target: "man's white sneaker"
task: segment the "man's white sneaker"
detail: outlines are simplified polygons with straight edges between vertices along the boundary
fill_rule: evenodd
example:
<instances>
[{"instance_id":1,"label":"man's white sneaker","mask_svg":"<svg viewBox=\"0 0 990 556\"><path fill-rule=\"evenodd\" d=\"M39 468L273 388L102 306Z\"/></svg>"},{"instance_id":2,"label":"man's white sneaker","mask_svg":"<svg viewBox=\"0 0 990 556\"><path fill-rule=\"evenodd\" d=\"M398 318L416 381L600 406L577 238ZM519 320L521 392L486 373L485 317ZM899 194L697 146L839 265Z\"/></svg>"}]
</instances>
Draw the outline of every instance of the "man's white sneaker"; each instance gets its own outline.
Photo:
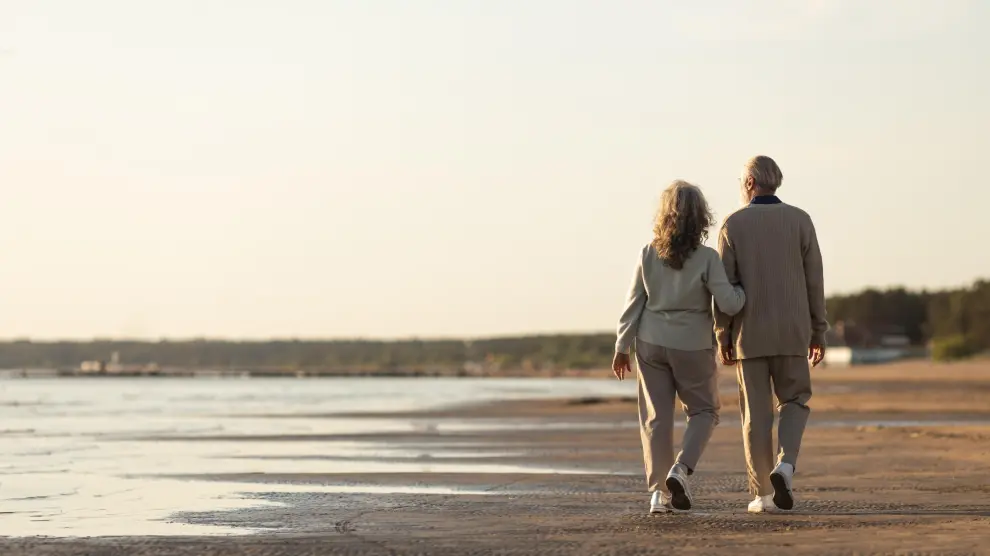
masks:
<instances>
[{"instance_id":1,"label":"man's white sneaker","mask_svg":"<svg viewBox=\"0 0 990 556\"><path fill-rule=\"evenodd\" d=\"M777 509L774 503L772 495L767 495L765 496L758 496L748 505L748 513L774 513Z\"/></svg>"},{"instance_id":2,"label":"man's white sneaker","mask_svg":"<svg viewBox=\"0 0 990 556\"><path fill-rule=\"evenodd\" d=\"M650 505L650 514L656 514L669 513L671 510L670 501L669 497L659 490L653 492Z\"/></svg>"},{"instance_id":3,"label":"man's white sneaker","mask_svg":"<svg viewBox=\"0 0 990 556\"><path fill-rule=\"evenodd\" d=\"M671 495L671 506L675 509L681 511L687 511L691 509L693 502L688 483L688 472L686 467L682 464L675 464L671 469L666 479L666 486Z\"/></svg>"},{"instance_id":4,"label":"man's white sneaker","mask_svg":"<svg viewBox=\"0 0 990 556\"><path fill-rule=\"evenodd\" d=\"M792 510L794 506L794 499L792 489L792 481L794 470L793 465L786 463L779 463L770 476L770 481L774 489L773 500L774 504L779 508L783 510Z\"/></svg>"}]
</instances>

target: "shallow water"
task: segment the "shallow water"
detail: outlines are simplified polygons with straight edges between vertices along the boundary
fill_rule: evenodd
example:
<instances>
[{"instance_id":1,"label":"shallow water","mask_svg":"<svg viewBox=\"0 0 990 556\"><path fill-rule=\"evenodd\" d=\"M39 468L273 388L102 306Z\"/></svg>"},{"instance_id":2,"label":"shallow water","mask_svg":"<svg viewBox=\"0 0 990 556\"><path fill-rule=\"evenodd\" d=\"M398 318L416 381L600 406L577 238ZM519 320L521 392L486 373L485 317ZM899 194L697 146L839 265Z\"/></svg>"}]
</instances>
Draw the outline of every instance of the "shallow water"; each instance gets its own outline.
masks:
<instances>
[{"instance_id":1,"label":"shallow water","mask_svg":"<svg viewBox=\"0 0 990 556\"><path fill-rule=\"evenodd\" d=\"M573 470L503 464L498 458L513 454L474 450L468 445L391 445L357 439L357 435L376 433L446 432L538 428L547 424L493 420L473 422L392 418L313 418L294 415L406 412L513 399L589 396L632 396L633 382L572 379L212 379L36 379L0 380L0 513L0 536L224 535L249 533L253 531L170 522L168 517L180 512L222 511L274 504L251 493L293 492L372 493L378 488L349 485L304 486L198 481L173 477L192 475L263 473L356 473L436 472L449 473L567 473ZM276 438L283 435L298 437L355 435L356 440L258 440L251 437ZM472 493L464 490L408 487L408 493ZM223 437L220 443L203 437Z\"/></svg>"}]
</instances>

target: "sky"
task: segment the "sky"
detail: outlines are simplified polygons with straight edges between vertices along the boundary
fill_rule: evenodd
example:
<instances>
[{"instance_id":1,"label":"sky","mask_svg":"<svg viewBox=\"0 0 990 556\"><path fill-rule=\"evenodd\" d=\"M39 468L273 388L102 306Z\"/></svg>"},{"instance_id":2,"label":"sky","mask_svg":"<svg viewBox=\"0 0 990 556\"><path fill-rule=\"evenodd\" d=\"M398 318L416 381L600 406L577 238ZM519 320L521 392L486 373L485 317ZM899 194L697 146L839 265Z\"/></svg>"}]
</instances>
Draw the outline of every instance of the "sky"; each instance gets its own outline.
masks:
<instances>
[{"instance_id":1,"label":"sky","mask_svg":"<svg viewBox=\"0 0 990 556\"><path fill-rule=\"evenodd\" d=\"M614 329L639 249L649 240L659 192L678 177L701 185L720 220L740 205L737 179L742 163L755 153L773 156L784 170L781 198L811 213L822 245L828 293L850 292L870 286L957 287L990 275L987 163L990 158L990 3L979 0L714 0L691 2L656 0L174 0L165 3L122 0L0 0L0 338L348 338L469 337Z\"/></svg>"}]
</instances>

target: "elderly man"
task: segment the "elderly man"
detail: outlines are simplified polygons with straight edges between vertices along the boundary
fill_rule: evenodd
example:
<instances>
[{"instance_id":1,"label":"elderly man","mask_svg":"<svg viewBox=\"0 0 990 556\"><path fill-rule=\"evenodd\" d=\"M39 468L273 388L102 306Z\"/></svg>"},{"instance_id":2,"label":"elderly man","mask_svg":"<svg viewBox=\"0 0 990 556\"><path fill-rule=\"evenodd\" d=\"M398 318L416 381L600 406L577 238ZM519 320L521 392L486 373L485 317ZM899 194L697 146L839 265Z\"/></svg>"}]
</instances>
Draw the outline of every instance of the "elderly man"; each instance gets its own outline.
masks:
<instances>
[{"instance_id":1,"label":"elderly man","mask_svg":"<svg viewBox=\"0 0 990 556\"><path fill-rule=\"evenodd\" d=\"M736 366L750 491L757 497L748 505L751 513L793 509L792 480L804 431L810 414L808 402L812 394L809 363L816 366L824 359L826 323L822 259L814 225L807 213L780 200L775 194L782 183L782 173L775 161L764 155L747 160L740 180L745 206L726 218L719 236L719 252L730 282L746 289L747 303L742 312L732 318L715 308L715 332L722 364ZM779 413L778 438L779 448L775 461L773 446L773 394L776 398Z\"/></svg>"}]
</instances>

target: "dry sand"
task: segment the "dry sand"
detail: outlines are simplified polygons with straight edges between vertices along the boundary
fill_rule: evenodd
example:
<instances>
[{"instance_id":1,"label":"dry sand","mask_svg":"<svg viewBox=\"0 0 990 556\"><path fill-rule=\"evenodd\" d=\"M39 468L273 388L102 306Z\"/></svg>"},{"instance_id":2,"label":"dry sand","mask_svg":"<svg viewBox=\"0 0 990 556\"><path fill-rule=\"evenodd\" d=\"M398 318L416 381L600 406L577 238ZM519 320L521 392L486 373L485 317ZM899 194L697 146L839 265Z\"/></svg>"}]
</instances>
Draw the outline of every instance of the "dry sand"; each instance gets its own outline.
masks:
<instances>
[{"instance_id":1,"label":"dry sand","mask_svg":"<svg viewBox=\"0 0 990 556\"><path fill-rule=\"evenodd\" d=\"M723 396L723 420L695 477L696 511L683 515L647 516L638 432L626 426L635 415L635 401L590 399L548 402L518 402L446 411L433 416L473 419L523 416L548 422L585 423L587 428L434 434L428 430L394 439L422 443L471 443L480 454L513 452L498 461L559 467L568 474L353 474L259 475L197 478L306 484L370 484L385 487L382 495L281 494L284 507L176 516L181 521L268 530L251 536L219 538L0 539L0 555L215 555L300 556L330 554L874 554L990 554L990 364L935 365L916 363L816 371L812 426L806 435L796 485L798 510L784 515L748 515L737 404L733 394ZM426 485L459 488L476 492L428 495L388 493L390 486ZM723 388L730 392L735 379L726 371Z\"/></svg>"}]
</instances>

